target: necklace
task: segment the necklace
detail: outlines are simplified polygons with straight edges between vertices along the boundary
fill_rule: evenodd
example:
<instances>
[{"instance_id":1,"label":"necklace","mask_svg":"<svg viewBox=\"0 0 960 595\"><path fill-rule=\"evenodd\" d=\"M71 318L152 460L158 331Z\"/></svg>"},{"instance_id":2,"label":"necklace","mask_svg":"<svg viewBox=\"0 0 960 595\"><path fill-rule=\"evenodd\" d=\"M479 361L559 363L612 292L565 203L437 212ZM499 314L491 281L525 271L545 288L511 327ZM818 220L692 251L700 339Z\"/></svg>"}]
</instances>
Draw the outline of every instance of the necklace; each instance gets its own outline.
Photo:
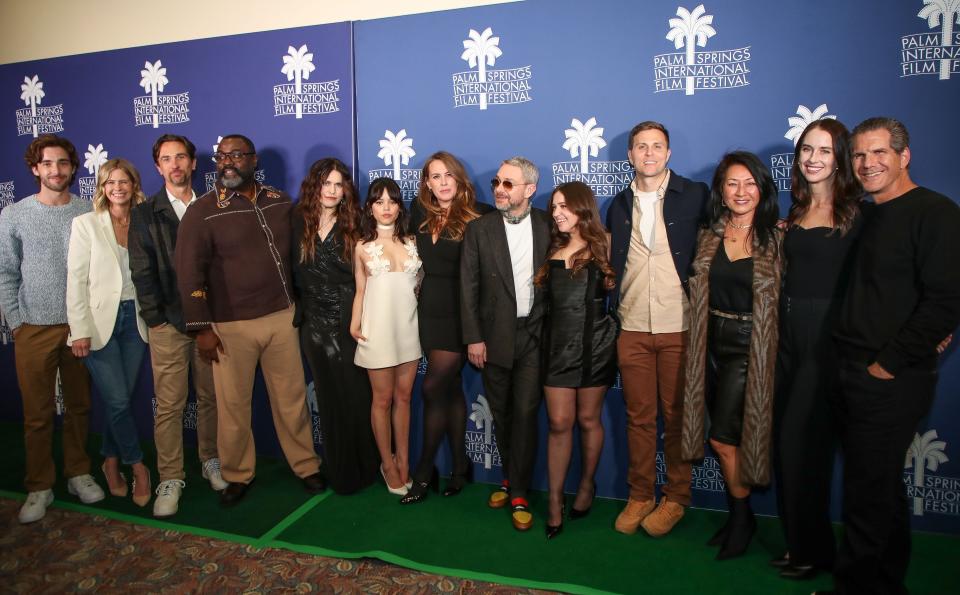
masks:
<instances>
[{"instance_id":1,"label":"necklace","mask_svg":"<svg viewBox=\"0 0 960 595\"><path fill-rule=\"evenodd\" d=\"M378 223L377 226L378 229L385 231L393 230L395 226L395 224L386 224L388 225Z\"/></svg>"},{"instance_id":2,"label":"necklace","mask_svg":"<svg viewBox=\"0 0 960 595\"><path fill-rule=\"evenodd\" d=\"M746 224L738 224L734 222L732 220L726 223L735 229L743 230L741 229L748 229L752 227L752 223Z\"/></svg>"}]
</instances>

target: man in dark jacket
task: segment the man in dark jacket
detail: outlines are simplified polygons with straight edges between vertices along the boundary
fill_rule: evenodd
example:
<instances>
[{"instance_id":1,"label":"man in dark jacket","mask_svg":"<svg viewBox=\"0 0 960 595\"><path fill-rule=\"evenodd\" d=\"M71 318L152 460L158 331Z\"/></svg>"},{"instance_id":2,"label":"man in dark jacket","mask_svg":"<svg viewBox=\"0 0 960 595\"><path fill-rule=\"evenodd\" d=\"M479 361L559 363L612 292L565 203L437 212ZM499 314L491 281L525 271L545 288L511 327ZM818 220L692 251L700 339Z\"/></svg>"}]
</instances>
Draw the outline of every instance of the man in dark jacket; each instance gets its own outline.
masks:
<instances>
[{"instance_id":1,"label":"man in dark jacket","mask_svg":"<svg viewBox=\"0 0 960 595\"><path fill-rule=\"evenodd\" d=\"M211 366L200 358L193 338L186 333L173 263L179 223L187 210L197 199L192 187L192 175L196 168L195 147L190 140L182 136L166 134L157 139L153 147L154 162L165 186L147 201L132 209L129 239L130 265L142 316L149 327L149 342L156 400L155 427L154 431L160 479L153 511L155 517L167 517L176 513L185 478L182 441L183 415L187 405L188 375L192 367L196 401L196 429L203 476L217 492L227 487L221 476L217 445L217 417L215 393Z\"/></svg>"},{"instance_id":2,"label":"man in dark jacket","mask_svg":"<svg viewBox=\"0 0 960 595\"><path fill-rule=\"evenodd\" d=\"M629 463L628 480L630 491L627 505L615 521L615 530L631 535L641 526L652 536L666 535L681 518L690 502L691 465L681 458L682 398L682 365L689 325L688 270L695 254L697 232L709 194L707 186L676 174L666 167L671 156L668 130L658 122L647 121L634 126L629 135L628 158L637 173L631 185L615 196L607 212L607 226L611 233L611 265L616 273L616 285L611 298L621 320L622 329L618 342L618 357L626 409ZM658 507L655 495L658 403L664 421L664 445L667 481Z\"/></svg>"}]
</instances>

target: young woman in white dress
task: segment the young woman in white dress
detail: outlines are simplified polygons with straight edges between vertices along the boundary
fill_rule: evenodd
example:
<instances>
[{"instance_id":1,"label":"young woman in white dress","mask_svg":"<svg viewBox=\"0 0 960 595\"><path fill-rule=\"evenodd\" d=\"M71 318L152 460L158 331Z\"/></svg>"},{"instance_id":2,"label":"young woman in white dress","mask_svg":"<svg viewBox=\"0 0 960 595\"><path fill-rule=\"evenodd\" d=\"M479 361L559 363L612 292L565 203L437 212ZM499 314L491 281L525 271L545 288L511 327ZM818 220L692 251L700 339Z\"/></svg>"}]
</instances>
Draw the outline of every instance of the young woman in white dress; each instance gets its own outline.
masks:
<instances>
[{"instance_id":1,"label":"young woman in white dress","mask_svg":"<svg viewBox=\"0 0 960 595\"><path fill-rule=\"evenodd\" d=\"M354 250L356 285L350 332L358 342L355 364L368 370L372 389L371 424L381 459L381 472L391 494L405 495L411 484L409 477L409 430L411 394L418 362L422 355L419 341L416 292L422 263L418 257L414 235L408 235L407 225L408 213L402 202L400 187L391 178L378 178L371 183L360 221L360 240Z\"/></svg>"}]
</instances>

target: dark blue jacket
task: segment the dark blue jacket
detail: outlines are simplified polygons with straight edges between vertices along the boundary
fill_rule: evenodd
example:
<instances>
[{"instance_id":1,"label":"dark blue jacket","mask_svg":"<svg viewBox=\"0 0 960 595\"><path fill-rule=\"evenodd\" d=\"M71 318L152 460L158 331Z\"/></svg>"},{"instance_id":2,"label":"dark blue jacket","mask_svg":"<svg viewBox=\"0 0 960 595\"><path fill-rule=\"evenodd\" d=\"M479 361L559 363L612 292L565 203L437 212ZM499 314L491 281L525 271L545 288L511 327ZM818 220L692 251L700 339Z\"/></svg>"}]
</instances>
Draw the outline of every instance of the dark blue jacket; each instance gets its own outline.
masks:
<instances>
[{"instance_id":1,"label":"dark blue jacket","mask_svg":"<svg viewBox=\"0 0 960 595\"><path fill-rule=\"evenodd\" d=\"M709 197L709 190L706 184L692 181L671 171L664 198L663 215L668 241L677 272L685 292L689 292L688 283L689 270L695 254L697 235L704 218L706 205ZM612 308L616 308L619 302L620 288L625 270L631 235L634 194L629 185L613 198L607 211L606 225L611 234L611 265L616 274L616 285L610 294Z\"/></svg>"}]
</instances>

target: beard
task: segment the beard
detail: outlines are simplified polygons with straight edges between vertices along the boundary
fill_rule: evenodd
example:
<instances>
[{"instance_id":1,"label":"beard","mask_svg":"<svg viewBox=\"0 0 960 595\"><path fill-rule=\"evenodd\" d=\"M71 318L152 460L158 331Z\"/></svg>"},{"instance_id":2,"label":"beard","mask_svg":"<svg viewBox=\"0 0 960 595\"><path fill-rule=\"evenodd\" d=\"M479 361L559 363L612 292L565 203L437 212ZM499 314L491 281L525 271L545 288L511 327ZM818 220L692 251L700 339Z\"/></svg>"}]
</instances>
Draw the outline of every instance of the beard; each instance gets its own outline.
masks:
<instances>
[{"instance_id":1,"label":"beard","mask_svg":"<svg viewBox=\"0 0 960 595\"><path fill-rule=\"evenodd\" d=\"M227 168L220 172L219 179L222 185L226 188L231 189L235 189L247 183L253 176L253 172L244 172L235 168ZM227 169L228 169L236 174L229 177L225 176Z\"/></svg>"},{"instance_id":2,"label":"beard","mask_svg":"<svg viewBox=\"0 0 960 595\"><path fill-rule=\"evenodd\" d=\"M66 176L59 182L61 183L57 184L44 177L41 178L41 185L50 190L57 193L62 192L67 189L70 185L70 176Z\"/></svg>"}]
</instances>

